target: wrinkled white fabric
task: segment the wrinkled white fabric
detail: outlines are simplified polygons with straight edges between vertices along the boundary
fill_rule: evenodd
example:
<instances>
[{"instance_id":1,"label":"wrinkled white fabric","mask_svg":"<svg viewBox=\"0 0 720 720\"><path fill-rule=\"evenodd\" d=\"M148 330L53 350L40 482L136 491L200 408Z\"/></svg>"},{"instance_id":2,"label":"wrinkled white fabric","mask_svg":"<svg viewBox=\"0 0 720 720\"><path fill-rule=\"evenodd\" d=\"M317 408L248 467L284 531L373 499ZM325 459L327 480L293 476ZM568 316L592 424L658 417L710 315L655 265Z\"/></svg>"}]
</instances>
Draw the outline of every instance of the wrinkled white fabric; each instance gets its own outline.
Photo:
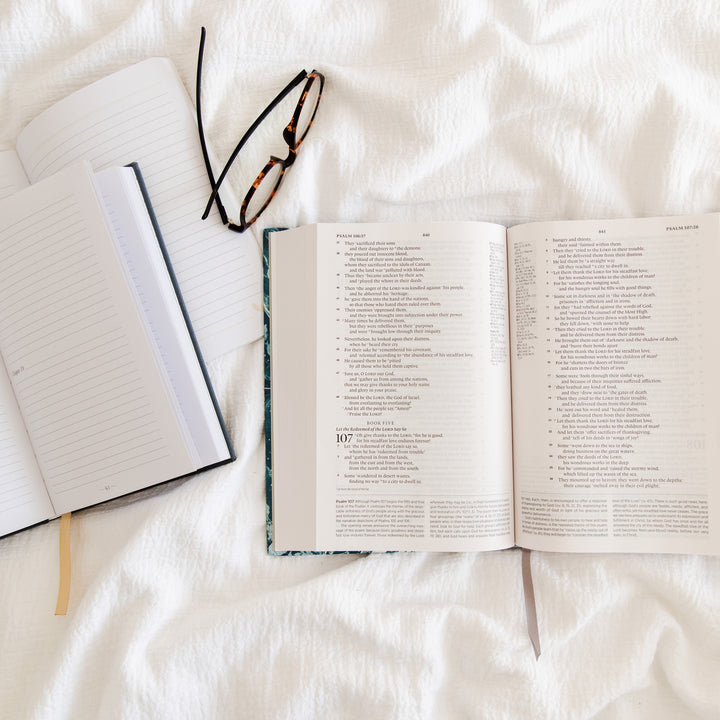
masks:
<instances>
[{"instance_id":1,"label":"wrinkled white fabric","mask_svg":"<svg viewBox=\"0 0 720 720\"><path fill-rule=\"evenodd\" d=\"M720 558L689 556L532 554L543 655L536 661L526 632L519 550L481 554L409 554L277 558L266 555L261 342L215 360L209 368L239 456L234 464L73 515L73 571L69 614L55 618L58 521L0 540L0 718L569 718L717 718L720 713ZM712 0L631 2L378 0L321 2L161 0L1 0L0 13L0 149L11 149L21 128L48 105L91 81L148 56L168 56L192 93L200 25L208 27L203 94L208 140L220 156L227 153L266 103L302 67L324 71L328 81L316 122L262 226L292 226L309 222L430 219L493 220L508 225L531 220L695 213L720 210L720 15Z\"/></svg>"}]
</instances>

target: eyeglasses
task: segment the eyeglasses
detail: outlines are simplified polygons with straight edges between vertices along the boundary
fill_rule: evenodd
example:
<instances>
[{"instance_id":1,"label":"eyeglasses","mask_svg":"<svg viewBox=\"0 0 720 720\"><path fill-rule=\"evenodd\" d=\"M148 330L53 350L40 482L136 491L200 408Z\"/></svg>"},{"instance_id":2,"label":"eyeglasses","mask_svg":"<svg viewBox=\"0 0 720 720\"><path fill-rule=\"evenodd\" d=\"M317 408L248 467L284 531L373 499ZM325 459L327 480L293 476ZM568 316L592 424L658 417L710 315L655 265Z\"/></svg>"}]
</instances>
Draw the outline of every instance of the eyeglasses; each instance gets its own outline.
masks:
<instances>
[{"instance_id":1,"label":"eyeglasses","mask_svg":"<svg viewBox=\"0 0 720 720\"><path fill-rule=\"evenodd\" d=\"M303 70L275 97L245 133L235 147L216 181L210 163L204 134L201 111L201 74L206 30L202 27L197 66L196 91L196 113L201 147L206 169L212 190L202 217L206 219L215 201L223 223L236 232L243 232L256 221L274 197L288 168L294 163L298 149L305 138L314 120L320 101L324 84L324 76L315 70L310 73ZM238 223L229 220L219 196L219 189L240 151L252 134L278 104L305 80L305 84L290 121L283 131L283 138L288 147L288 155L283 159L272 155L247 192L241 205Z\"/></svg>"}]
</instances>

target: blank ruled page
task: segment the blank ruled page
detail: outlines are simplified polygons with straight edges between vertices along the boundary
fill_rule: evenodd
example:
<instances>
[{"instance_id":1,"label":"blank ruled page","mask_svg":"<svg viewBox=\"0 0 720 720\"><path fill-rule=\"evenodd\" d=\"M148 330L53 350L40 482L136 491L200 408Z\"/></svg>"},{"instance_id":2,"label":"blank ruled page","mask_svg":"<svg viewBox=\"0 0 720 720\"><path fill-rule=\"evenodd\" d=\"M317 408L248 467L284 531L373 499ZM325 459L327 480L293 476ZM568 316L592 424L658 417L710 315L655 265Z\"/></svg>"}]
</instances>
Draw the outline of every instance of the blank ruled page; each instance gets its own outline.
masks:
<instances>
[{"instance_id":1,"label":"blank ruled page","mask_svg":"<svg viewBox=\"0 0 720 720\"><path fill-rule=\"evenodd\" d=\"M199 467L211 465L229 458L230 452L205 378L163 256L150 221L145 203L133 169L125 167L107 169L95 174L95 178L101 191L109 224L115 237L115 246L126 268L126 275L135 291L136 303L145 318L148 337L153 341L158 365L166 371L168 392L175 402L176 414L186 429L186 438Z\"/></svg>"},{"instance_id":2,"label":"blank ruled page","mask_svg":"<svg viewBox=\"0 0 720 720\"><path fill-rule=\"evenodd\" d=\"M54 513L33 452L3 364L0 361L0 536L29 526L53 517Z\"/></svg>"},{"instance_id":3,"label":"blank ruled page","mask_svg":"<svg viewBox=\"0 0 720 720\"><path fill-rule=\"evenodd\" d=\"M111 241L85 166L73 167L0 203L0 348L57 515L114 497L194 470L120 264Z\"/></svg>"},{"instance_id":4,"label":"blank ruled page","mask_svg":"<svg viewBox=\"0 0 720 720\"><path fill-rule=\"evenodd\" d=\"M7 197L28 185L28 181L18 157L16 151L0 151L0 199Z\"/></svg>"},{"instance_id":5,"label":"blank ruled page","mask_svg":"<svg viewBox=\"0 0 720 720\"><path fill-rule=\"evenodd\" d=\"M209 192L193 110L188 96L171 63L165 59L154 58L122 70L75 93L47 110L26 127L18 139L18 151L31 183L44 178L80 159L88 159L94 169L137 162L141 169L195 331L206 359L211 359L262 335L260 255L253 238L228 231L214 211L205 222L201 217Z\"/></svg>"}]
</instances>

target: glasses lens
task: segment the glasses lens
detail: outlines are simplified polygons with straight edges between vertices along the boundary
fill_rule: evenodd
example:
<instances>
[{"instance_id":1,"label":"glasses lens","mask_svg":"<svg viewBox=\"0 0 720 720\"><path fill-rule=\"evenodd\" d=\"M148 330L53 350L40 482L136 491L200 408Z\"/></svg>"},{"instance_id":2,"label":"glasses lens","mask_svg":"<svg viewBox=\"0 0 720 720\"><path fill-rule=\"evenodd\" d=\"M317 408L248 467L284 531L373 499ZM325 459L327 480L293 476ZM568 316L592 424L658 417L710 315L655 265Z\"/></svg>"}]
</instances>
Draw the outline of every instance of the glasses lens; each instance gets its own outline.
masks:
<instances>
[{"instance_id":1,"label":"glasses lens","mask_svg":"<svg viewBox=\"0 0 720 720\"><path fill-rule=\"evenodd\" d=\"M315 115L320 99L322 88L322 83L321 78L317 75L312 75L309 80L309 88L306 82L307 93L298 119L296 135L296 147L301 143L308 131Z\"/></svg>"},{"instance_id":2,"label":"glasses lens","mask_svg":"<svg viewBox=\"0 0 720 720\"><path fill-rule=\"evenodd\" d=\"M254 191L249 192L243 204L243 209L246 223L249 224L261 213L273 197L282 178L283 172L283 166L279 163L272 161L265 168L253 185Z\"/></svg>"}]
</instances>

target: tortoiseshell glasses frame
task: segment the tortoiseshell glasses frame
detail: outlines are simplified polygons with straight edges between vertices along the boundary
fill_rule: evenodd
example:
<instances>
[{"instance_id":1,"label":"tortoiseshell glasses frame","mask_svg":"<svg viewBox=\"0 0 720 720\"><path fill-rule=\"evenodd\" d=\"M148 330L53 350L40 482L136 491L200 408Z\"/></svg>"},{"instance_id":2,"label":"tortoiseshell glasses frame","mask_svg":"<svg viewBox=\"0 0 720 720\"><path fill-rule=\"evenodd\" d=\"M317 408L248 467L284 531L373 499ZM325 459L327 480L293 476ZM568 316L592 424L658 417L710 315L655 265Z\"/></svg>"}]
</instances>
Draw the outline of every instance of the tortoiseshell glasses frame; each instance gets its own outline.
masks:
<instances>
[{"instance_id":1,"label":"tortoiseshell glasses frame","mask_svg":"<svg viewBox=\"0 0 720 720\"><path fill-rule=\"evenodd\" d=\"M314 120L321 99L325 77L315 70L309 73L303 70L276 96L248 129L233 150L216 181L210 164L203 127L201 108L201 75L206 31L203 26L199 46L196 83L196 109L198 129L204 162L212 190L202 217L207 218L213 203L217 206L223 223L232 231L243 232L254 223L267 207L275 195L287 170L294 162L298 150ZM229 219L219 196L219 189L240 151L252 134L271 112L292 90L300 85L306 81L290 122L283 131L283 138L288 147L287 158L272 156L253 182L242 201L238 223Z\"/></svg>"}]
</instances>

